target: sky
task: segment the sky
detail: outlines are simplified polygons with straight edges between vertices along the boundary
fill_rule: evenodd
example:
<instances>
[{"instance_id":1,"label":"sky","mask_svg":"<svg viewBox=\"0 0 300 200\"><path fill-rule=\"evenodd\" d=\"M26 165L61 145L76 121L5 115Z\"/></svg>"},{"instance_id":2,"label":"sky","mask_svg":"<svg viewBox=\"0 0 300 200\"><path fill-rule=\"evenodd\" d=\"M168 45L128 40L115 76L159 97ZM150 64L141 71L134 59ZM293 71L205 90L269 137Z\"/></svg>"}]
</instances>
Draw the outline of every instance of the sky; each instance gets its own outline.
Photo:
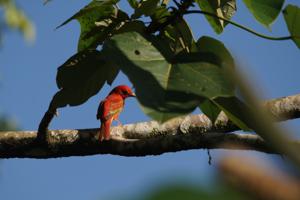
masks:
<instances>
[{"instance_id":1,"label":"sky","mask_svg":"<svg viewBox=\"0 0 300 200\"><path fill-rule=\"evenodd\" d=\"M42 199L46 200L61 199L84 200L105 199L117 196L135 195L156 187L166 182L184 181L205 186L212 181L214 174L216 157L222 157L224 150L212 150L213 165L209 167L206 150L193 150L183 152L169 153L159 156L150 156L139 158L129 158L117 156L105 155L38 160L34 159L9 159L0 161L0 199L8 199L12 200L23 199L37 200ZM36 31L36 37L35 42L30 44L25 42L19 33L13 32L6 32L0 52L0 112L11 116L23 130L36 130L40 120L47 108L50 100L57 90L55 79L57 68L76 52L80 29L79 24L75 21L55 31L55 28L89 2L81 0L65 1L54 0L45 6L42 1L24 1L18 0L18 5L23 8L35 25ZM262 99L275 98L300 93L300 53L293 41L271 41L259 38L229 25L221 35L216 35L209 26L203 16L188 16L188 20L193 28L195 39L206 34L222 41L232 53L238 62L240 67ZM51 124L51 129L61 129L94 128L100 126L95 117L99 101L104 98L111 89L107 84L97 95L89 99L85 104L75 107L67 107L59 110L60 114ZM270 31L254 20L241 1L238 1L238 14L232 19L265 34L276 36L284 36L288 35L287 29L281 14ZM127 100L125 109L120 116L120 121L124 124L151 120L143 114L136 100L132 98ZM300 128L299 120L293 120L282 124L293 132ZM255 152L251 155L281 163L281 158ZM124 74L119 74L112 87L121 84L131 84ZM287 0L286 3L290 3L300 6L300 2L296 0ZM120 7L128 11L126 1L121 1ZM248 151L240 154L249 154Z\"/></svg>"}]
</instances>

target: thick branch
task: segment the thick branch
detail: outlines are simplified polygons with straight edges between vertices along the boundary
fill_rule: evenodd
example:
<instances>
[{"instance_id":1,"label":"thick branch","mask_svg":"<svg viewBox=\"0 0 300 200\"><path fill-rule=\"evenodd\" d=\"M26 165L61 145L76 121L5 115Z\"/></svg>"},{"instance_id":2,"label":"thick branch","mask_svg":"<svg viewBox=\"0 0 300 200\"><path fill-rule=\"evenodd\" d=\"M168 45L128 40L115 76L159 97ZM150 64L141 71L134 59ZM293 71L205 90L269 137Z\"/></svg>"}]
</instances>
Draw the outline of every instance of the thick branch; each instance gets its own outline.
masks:
<instances>
[{"instance_id":1,"label":"thick branch","mask_svg":"<svg viewBox=\"0 0 300 200\"><path fill-rule=\"evenodd\" d=\"M227 133L238 129L228 119L222 112L214 125L205 115L192 115L171 120L161 125L153 121L126 125L122 127L114 127L111 132L112 140L100 143L96 140L96 136L98 129L70 130L50 130L48 140L49 146L38 143L35 140L37 133L33 131L15 132L0 132L0 157L5 158L13 158L17 157L22 158L26 157L33 158L50 158L68 156L78 156L100 154L109 154L127 156L134 156L157 155L167 152L173 152L192 149L212 149L216 148L257 150L268 153L276 153L266 144L262 138L254 134ZM296 95L283 98L267 101L265 105L268 111L279 120L286 120L300 117L300 95ZM291 145L300 145L300 141L293 141Z\"/></svg>"}]
</instances>

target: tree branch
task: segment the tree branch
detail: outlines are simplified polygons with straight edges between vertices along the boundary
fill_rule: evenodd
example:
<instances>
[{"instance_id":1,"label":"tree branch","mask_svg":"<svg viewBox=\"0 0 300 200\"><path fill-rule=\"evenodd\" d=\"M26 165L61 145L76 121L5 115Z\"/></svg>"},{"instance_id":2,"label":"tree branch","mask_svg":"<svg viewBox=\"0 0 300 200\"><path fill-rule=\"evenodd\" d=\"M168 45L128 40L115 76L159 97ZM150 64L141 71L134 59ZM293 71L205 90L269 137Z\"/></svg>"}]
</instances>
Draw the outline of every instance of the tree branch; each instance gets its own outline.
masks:
<instances>
[{"instance_id":1,"label":"tree branch","mask_svg":"<svg viewBox=\"0 0 300 200\"><path fill-rule=\"evenodd\" d=\"M254 150L269 153L275 153L260 136L253 134L228 133L237 129L228 119L224 113L221 113L214 125L204 114L196 115L191 115L173 119L163 124L159 124L154 121L130 124L120 127L113 127L111 131L112 140L99 143L95 137L99 129L67 130L53 130L49 131L48 142L48 146L41 143L36 143L37 132L33 131L5 132L0 132L0 158L50 158L70 156L79 156L99 154L109 154L127 156L135 156L158 155L168 152L173 152L192 149L213 149L217 148ZM281 121L300 117L300 94L292 96L271 100L264 103L265 107L276 119ZM290 143L300 147L300 141L294 141Z\"/></svg>"}]
</instances>

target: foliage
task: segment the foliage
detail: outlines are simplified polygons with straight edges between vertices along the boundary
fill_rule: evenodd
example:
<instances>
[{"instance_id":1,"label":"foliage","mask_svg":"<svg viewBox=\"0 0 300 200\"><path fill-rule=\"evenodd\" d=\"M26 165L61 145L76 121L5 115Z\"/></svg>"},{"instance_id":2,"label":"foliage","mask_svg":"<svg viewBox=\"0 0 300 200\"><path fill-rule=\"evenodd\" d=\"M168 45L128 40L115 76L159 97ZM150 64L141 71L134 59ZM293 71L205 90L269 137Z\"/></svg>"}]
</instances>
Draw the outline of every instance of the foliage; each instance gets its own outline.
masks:
<instances>
[{"instance_id":1,"label":"foliage","mask_svg":"<svg viewBox=\"0 0 300 200\"><path fill-rule=\"evenodd\" d=\"M248 200L249 198L242 194L224 186L217 187L217 186L213 187L215 191L211 192L208 192L200 188L194 186L178 184L176 185L175 184L171 185L165 186L156 190L149 194L145 195L144 199L143 197L138 199L151 200L179 200L183 199L192 200L216 200L220 199L227 200Z\"/></svg>"},{"instance_id":2,"label":"foliage","mask_svg":"<svg viewBox=\"0 0 300 200\"><path fill-rule=\"evenodd\" d=\"M29 41L34 39L35 35L34 26L25 14L20 8L18 8L14 0L0 0L0 10L2 9L4 10L3 14L3 20L4 22L9 28L16 29L22 33L25 39L29 40ZM1 30L2 26L0 29L0 32L4 30Z\"/></svg>"},{"instance_id":3,"label":"foliage","mask_svg":"<svg viewBox=\"0 0 300 200\"><path fill-rule=\"evenodd\" d=\"M282 8L284 1L285 0L243 0L246 5L251 13L252 13L256 20L267 27L269 27L274 21L278 16Z\"/></svg>"},{"instance_id":4,"label":"foliage","mask_svg":"<svg viewBox=\"0 0 300 200\"><path fill-rule=\"evenodd\" d=\"M8 131L17 130L19 129L14 121L8 117L4 115L0 115L0 131Z\"/></svg>"},{"instance_id":5,"label":"foliage","mask_svg":"<svg viewBox=\"0 0 300 200\"><path fill-rule=\"evenodd\" d=\"M299 20L300 14L300 8L296 6L290 5L288 5L284 10L283 12L286 23L289 30L291 34L299 37L293 38L293 39L299 49L300 47L300 36L299 38L300 32L300 24L298 20Z\"/></svg>"},{"instance_id":6,"label":"foliage","mask_svg":"<svg viewBox=\"0 0 300 200\"><path fill-rule=\"evenodd\" d=\"M92 0L89 4L59 26L65 25L72 20L78 20L81 27L81 32L78 44L78 53L70 58L58 71L57 78L57 83L60 90L54 97L52 102L57 108L69 105L73 106L82 104L101 89L105 82L111 83L120 69L126 74L136 90L138 100L144 112L152 118L161 122L177 116L187 114L198 107L214 121L221 110L225 111L232 121L241 128L248 129L250 125L244 117L241 110L248 109L246 105L235 96L235 85L229 72L234 70L234 61L229 51L222 42L208 36L204 36L195 39L188 23L183 16L187 14L195 13L204 15L216 33L220 34L229 23L245 30L249 29L230 20L237 10L235 0L208 1L204 0L189 0L171 3L167 1L149 0L128 0L129 5L135 10L131 17L117 6L118 0ZM285 0L268 1L258 0L243 0L247 7L257 21L269 28L279 15ZM296 6L288 5L284 10L284 14L291 37L275 38L264 36L253 31L248 31L258 36L271 39L293 39L299 47L299 27L297 23L300 11ZM197 5L201 9L190 10Z\"/></svg>"}]
</instances>

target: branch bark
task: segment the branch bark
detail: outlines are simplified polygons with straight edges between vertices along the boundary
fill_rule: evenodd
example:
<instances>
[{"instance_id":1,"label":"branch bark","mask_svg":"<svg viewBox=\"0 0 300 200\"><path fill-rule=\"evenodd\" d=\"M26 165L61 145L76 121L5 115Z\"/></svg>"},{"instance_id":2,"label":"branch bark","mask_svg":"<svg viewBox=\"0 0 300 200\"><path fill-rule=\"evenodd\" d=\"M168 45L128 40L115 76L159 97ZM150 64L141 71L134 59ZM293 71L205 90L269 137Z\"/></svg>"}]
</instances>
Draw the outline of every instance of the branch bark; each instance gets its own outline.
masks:
<instances>
[{"instance_id":1,"label":"branch bark","mask_svg":"<svg viewBox=\"0 0 300 200\"><path fill-rule=\"evenodd\" d=\"M79 156L99 154L109 154L125 156L135 156L158 155L168 152L173 152L192 149L214 149L218 148L254 150L269 153L276 153L262 138L255 134L229 133L239 129L232 124L224 113L221 113L214 125L204 114L196 115L191 115L173 119L163 124L159 124L154 121L130 124L120 127L113 127L111 131L112 139L101 143L97 141L96 136L99 129L65 130L49 130L48 145L36 142L37 132L33 131L5 132L0 132L0 158L50 158L72 156ZM300 117L300 94L292 96L267 101L263 104L276 120L281 121ZM300 141L291 141L291 145L295 145L300 147Z\"/></svg>"}]
</instances>

